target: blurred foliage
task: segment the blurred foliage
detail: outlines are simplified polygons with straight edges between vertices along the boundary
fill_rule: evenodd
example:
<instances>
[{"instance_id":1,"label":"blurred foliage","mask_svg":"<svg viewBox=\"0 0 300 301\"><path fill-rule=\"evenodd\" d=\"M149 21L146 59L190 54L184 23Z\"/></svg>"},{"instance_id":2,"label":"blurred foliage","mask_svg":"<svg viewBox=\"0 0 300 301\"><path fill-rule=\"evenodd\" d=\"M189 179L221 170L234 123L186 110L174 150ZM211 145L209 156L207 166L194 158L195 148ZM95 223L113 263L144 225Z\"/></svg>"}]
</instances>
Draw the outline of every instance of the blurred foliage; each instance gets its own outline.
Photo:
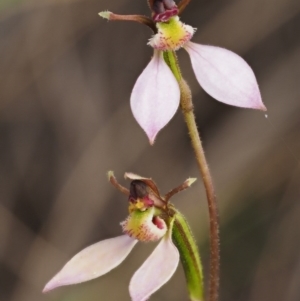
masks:
<instances>
[{"instance_id":1,"label":"blurred foliage","mask_svg":"<svg viewBox=\"0 0 300 301\"><path fill-rule=\"evenodd\" d=\"M11 7L12 6L14 6L23 2L25 0L0 0L0 11L3 10L4 10Z\"/></svg>"}]
</instances>

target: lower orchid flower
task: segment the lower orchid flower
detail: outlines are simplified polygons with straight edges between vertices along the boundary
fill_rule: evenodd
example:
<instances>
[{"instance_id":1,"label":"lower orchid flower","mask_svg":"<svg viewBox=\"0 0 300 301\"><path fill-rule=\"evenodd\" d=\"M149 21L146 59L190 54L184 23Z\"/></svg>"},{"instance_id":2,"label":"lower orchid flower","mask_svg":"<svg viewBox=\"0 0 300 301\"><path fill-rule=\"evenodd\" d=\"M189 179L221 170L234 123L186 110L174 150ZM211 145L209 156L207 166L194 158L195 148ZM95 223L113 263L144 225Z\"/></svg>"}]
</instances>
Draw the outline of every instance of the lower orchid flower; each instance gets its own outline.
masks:
<instances>
[{"instance_id":1,"label":"lower orchid flower","mask_svg":"<svg viewBox=\"0 0 300 301\"><path fill-rule=\"evenodd\" d=\"M151 179L141 177L130 173L126 173L125 177L131 180L130 192L122 186L121 191L129 195L129 216L121 225L123 229L124 235L102 241L94 244L86 248L73 257L46 285L43 292L47 292L55 288L66 285L81 283L98 277L107 273L111 270L119 265L128 255L138 241L148 242L161 240L155 249L133 276L130 282L129 288L130 296L133 301L142 301L146 300L156 291L170 279L175 272L179 262L180 257L186 261L187 255L186 249L194 250L193 257L198 257L197 249L190 246L183 246L182 237L177 229L179 224L184 228L185 222L182 222L182 217L171 204L168 203L168 199L174 194L190 186L196 179L189 179L164 197L161 197L155 184ZM200 259L197 259L192 268L185 268L185 272L189 276L188 285L190 293L194 300L202 300L202 273ZM109 173L109 177L113 185L117 183L112 173ZM172 243L174 238L177 246Z\"/></svg>"},{"instance_id":2,"label":"lower orchid flower","mask_svg":"<svg viewBox=\"0 0 300 301\"><path fill-rule=\"evenodd\" d=\"M257 109L265 111L266 109L262 101L258 85L254 73L248 64L238 55L226 49L218 47L197 44L190 41L195 31L194 28L181 22L178 16L190 0L182 0L177 6L173 0L148 0L152 13L152 20L142 16L121 16L108 12L101 12L100 16L112 20L133 20L148 25L155 33L148 44L154 48L154 54L150 62L136 81L131 96L131 109L135 118L147 135L151 144L153 144L157 134L174 116L179 106L181 93L178 80L171 71L165 60L164 53L184 48L190 56L192 66L198 82L207 93L217 100L226 104L239 107Z\"/></svg>"}]
</instances>

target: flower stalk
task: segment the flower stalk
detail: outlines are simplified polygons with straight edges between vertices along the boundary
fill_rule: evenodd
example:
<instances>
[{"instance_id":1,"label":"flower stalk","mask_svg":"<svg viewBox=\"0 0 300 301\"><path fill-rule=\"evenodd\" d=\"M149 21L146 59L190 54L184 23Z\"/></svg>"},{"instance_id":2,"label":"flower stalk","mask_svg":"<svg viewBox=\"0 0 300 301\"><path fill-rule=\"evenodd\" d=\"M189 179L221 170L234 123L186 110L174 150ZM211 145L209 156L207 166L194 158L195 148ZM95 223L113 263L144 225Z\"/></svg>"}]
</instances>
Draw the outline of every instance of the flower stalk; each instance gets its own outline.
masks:
<instances>
[{"instance_id":1,"label":"flower stalk","mask_svg":"<svg viewBox=\"0 0 300 301\"><path fill-rule=\"evenodd\" d=\"M201 141L199 131L198 131L193 110L193 104L190 90L184 79L182 77L175 52L171 51L165 51L164 56L165 60L179 83L181 95L180 104L189 133L192 146L194 150L197 163L202 177L206 192L209 213L210 233L210 261L209 284L209 294L208 301L218 301L219 282L220 262L220 254L219 223L219 218L215 192L212 179Z\"/></svg>"}]
</instances>

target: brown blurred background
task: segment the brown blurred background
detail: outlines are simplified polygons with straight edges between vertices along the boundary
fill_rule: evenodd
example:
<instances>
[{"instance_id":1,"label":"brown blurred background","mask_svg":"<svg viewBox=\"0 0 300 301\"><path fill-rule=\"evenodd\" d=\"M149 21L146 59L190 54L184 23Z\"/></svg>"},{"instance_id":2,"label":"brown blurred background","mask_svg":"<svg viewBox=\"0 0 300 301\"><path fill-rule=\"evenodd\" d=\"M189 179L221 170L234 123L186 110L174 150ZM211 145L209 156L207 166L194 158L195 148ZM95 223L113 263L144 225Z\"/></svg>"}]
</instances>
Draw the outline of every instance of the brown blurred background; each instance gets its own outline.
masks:
<instances>
[{"instance_id":1,"label":"brown blurred background","mask_svg":"<svg viewBox=\"0 0 300 301\"><path fill-rule=\"evenodd\" d=\"M107 183L106 172L112 169L123 184L128 185L123 178L125 170L154 178L162 192L166 192L190 176L200 178L192 188L174 198L174 202L188 218L197 239L207 275L208 251L207 207L202 184L195 162L182 116L180 112L160 134L154 146L150 147L145 135L132 117L129 104L130 93L137 77L149 61L152 51L146 44L151 33L148 28L131 23L107 22L98 17L98 12L107 9L117 13L149 14L145 0L69 0L25 1L1 0L0 5L0 240L0 301L59 301L129 300L128 287L130 277L152 250L154 244L138 245L122 265L105 276L84 284L62 288L44 295L40 292L45 284L71 256L92 243L122 234L119 222L125 219L127 212L126 198ZM253 68L257 76L264 102L268 109L268 120L261 112L230 107L213 100L200 87L194 77L187 54L181 49L179 55L184 74L192 88L197 119L216 186L221 218L221 301L300 301L300 169L300 0L193 0L182 16L182 20L198 29L192 41L228 48L244 57ZM180 266L175 276L151 300L188 300L182 269Z\"/></svg>"}]
</instances>

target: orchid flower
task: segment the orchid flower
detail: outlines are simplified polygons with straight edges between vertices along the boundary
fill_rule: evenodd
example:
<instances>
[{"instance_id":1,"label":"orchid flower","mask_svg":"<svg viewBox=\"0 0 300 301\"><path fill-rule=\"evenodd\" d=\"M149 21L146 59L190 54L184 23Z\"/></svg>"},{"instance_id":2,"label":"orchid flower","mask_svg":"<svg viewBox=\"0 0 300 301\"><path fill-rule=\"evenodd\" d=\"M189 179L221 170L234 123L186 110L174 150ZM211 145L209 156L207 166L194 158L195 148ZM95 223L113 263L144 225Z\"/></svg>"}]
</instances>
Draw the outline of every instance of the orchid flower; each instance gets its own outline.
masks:
<instances>
[{"instance_id":1,"label":"orchid flower","mask_svg":"<svg viewBox=\"0 0 300 301\"><path fill-rule=\"evenodd\" d=\"M126 173L125 177L131 180L130 191L123 187L121 191L129 195L129 215L125 221L121 223L124 234L120 236L102 241L94 244L84 249L72 258L46 285L43 291L44 293L61 286L80 283L96 278L107 273L116 267L126 258L138 241L149 242L161 240L153 252L135 273L130 281L129 290L132 301L141 301L148 300L149 297L170 279L175 272L179 262L180 255L184 258L184 251L181 245L178 250L171 237L174 236L177 243L181 244L175 224L180 222L180 215L167 200L174 194L190 186L196 179L189 179L180 186L165 196L167 197L161 197L155 184L151 179L141 177L131 173ZM195 300L201 300L202 289L192 287L190 293ZM192 265L198 265L198 271L194 283L190 283L190 287L197 283L198 287L202 280L202 273L199 267L199 261ZM111 183L115 179L110 171L109 176ZM193 255L197 257L197 249Z\"/></svg>"},{"instance_id":2,"label":"orchid flower","mask_svg":"<svg viewBox=\"0 0 300 301\"><path fill-rule=\"evenodd\" d=\"M147 44L154 48L154 54L150 62L138 78L133 89L130 100L132 113L139 124L146 133L151 144L153 144L158 133L172 118L179 107L181 92L176 78L165 61L163 53L169 51L176 51L183 47L190 57L192 66L198 82L208 94L217 100L226 104L239 107L257 109L265 111L266 109L262 101L258 85L254 73L248 64L238 55L224 48L197 44L190 41L196 29L181 22L178 16L189 2L189 0L182 0L177 6L173 0L148 0L152 13L152 20L142 16L124 16L116 15L110 12L101 12L100 16L112 20L133 20L148 25L155 33Z\"/></svg>"}]
</instances>

